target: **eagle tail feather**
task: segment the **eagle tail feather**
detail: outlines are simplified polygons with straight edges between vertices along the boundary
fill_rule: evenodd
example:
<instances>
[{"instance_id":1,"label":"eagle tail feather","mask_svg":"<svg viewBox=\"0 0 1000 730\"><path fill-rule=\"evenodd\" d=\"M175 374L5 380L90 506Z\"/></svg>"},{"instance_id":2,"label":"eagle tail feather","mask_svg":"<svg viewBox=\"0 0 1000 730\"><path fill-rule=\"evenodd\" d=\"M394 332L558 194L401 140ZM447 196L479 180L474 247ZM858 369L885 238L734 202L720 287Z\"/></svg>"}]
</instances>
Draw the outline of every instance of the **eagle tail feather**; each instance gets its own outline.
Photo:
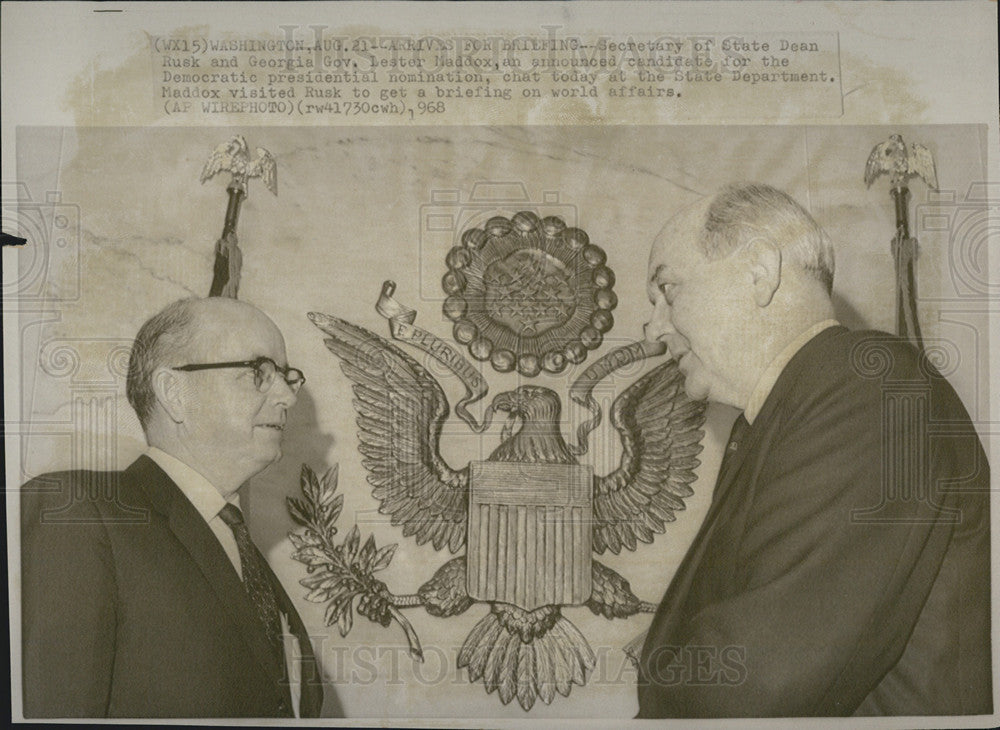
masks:
<instances>
[{"instance_id":1,"label":"eagle tail feather","mask_svg":"<svg viewBox=\"0 0 1000 730\"><path fill-rule=\"evenodd\" d=\"M567 697L573 684L585 685L587 673L596 665L596 658L584 635L569 621L561 615L556 615L548 628L526 630L525 625L510 621L512 610L532 624L532 615L559 611L554 607L545 607L533 613L504 605L501 610L495 603L491 612L477 623L464 642L458 657L458 668L467 667L471 682L481 680L489 694L497 690L502 703L506 705L516 697L523 711L529 711L539 697L546 705L551 702L556 692ZM546 618L541 618L538 626L550 623Z\"/></svg>"}]
</instances>

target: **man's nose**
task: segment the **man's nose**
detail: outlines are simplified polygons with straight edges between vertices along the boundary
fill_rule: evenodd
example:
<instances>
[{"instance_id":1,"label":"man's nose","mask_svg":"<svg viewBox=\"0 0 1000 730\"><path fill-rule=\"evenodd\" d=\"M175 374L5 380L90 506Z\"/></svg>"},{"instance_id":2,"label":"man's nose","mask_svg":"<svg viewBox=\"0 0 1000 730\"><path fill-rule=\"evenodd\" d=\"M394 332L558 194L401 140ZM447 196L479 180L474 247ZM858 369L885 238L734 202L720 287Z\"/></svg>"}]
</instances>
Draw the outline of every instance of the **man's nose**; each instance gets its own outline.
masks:
<instances>
[{"instance_id":1,"label":"man's nose","mask_svg":"<svg viewBox=\"0 0 1000 730\"><path fill-rule=\"evenodd\" d=\"M297 393L288 383L284 378L280 377L276 377L271 389L270 394L277 404L284 406L285 408L289 408L295 404L297 400Z\"/></svg>"},{"instance_id":2,"label":"man's nose","mask_svg":"<svg viewBox=\"0 0 1000 730\"><path fill-rule=\"evenodd\" d=\"M644 336L647 341L652 342L659 340L666 341L666 336L675 334L676 331L673 326L670 317L669 306L662 302L656 305L650 319L644 326Z\"/></svg>"}]
</instances>

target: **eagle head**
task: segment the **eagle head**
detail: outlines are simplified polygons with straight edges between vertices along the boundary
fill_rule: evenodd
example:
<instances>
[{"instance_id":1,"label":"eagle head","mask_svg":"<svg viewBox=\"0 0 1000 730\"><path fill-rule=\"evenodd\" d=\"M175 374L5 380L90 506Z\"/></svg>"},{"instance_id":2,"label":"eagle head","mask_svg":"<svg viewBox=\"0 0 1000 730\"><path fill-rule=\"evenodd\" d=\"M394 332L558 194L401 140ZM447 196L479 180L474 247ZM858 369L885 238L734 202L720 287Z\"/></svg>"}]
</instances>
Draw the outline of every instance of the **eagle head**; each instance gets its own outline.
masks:
<instances>
[{"instance_id":1,"label":"eagle head","mask_svg":"<svg viewBox=\"0 0 1000 730\"><path fill-rule=\"evenodd\" d=\"M561 405L559 396L549 388L532 385L523 385L514 390L501 393L494 397L491 408L495 412L505 412L509 416L501 434L501 444L491 456L491 460L576 463L567 448L559 428L560 423ZM520 428L515 432L514 427L519 424Z\"/></svg>"},{"instance_id":2,"label":"eagle head","mask_svg":"<svg viewBox=\"0 0 1000 730\"><path fill-rule=\"evenodd\" d=\"M526 419L532 419L543 418L549 411L557 419L560 412L560 400L557 394L549 388L532 385L523 385L512 391L503 392L494 397L492 406L495 411L502 411L514 416L520 416Z\"/></svg>"},{"instance_id":3,"label":"eagle head","mask_svg":"<svg viewBox=\"0 0 1000 730\"><path fill-rule=\"evenodd\" d=\"M228 144L228 151L233 155L249 155L249 147L244 135L235 135Z\"/></svg>"}]
</instances>

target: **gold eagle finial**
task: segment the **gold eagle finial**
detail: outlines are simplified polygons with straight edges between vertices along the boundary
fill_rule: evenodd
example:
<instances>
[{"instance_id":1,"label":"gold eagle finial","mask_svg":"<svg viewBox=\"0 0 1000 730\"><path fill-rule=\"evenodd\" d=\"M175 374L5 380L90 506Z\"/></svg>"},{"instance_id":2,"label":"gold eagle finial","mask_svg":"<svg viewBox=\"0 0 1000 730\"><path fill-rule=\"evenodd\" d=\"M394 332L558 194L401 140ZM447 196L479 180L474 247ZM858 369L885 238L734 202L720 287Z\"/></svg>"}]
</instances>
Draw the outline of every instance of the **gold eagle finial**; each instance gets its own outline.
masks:
<instances>
[{"instance_id":1,"label":"gold eagle finial","mask_svg":"<svg viewBox=\"0 0 1000 730\"><path fill-rule=\"evenodd\" d=\"M892 188L903 188L907 179L915 175L919 176L933 189L937 189L936 173L933 158L929 149L923 145L916 143L906 144L900 134L892 134L888 140L875 146L870 154L865 168L864 181L869 188L873 181L882 173L889 174Z\"/></svg>"}]
</instances>

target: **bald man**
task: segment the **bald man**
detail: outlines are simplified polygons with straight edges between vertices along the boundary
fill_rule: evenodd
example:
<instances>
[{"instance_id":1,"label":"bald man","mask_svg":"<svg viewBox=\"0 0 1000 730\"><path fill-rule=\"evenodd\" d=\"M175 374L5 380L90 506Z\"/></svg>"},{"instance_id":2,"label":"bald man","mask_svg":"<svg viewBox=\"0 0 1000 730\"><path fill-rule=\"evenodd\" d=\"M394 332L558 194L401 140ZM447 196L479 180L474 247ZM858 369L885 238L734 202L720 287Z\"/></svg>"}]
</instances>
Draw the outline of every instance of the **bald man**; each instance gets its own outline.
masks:
<instances>
[{"instance_id":1,"label":"bald man","mask_svg":"<svg viewBox=\"0 0 1000 730\"><path fill-rule=\"evenodd\" d=\"M287 364L283 337L272 321L255 307L232 299L216 298L175 301L144 324L137 335L129 365L127 397L140 419L150 449L122 473L65 472L41 476L22 487L23 696L25 717L317 717L322 703L322 686L308 636L295 608L248 535L239 506L239 487L279 458L286 416L305 377Z\"/></svg>"},{"instance_id":2,"label":"bald man","mask_svg":"<svg viewBox=\"0 0 1000 730\"><path fill-rule=\"evenodd\" d=\"M650 256L648 287L653 310L646 336L665 342L686 378L687 394L740 409L706 517L657 610L641 654L638 697L640 718L678 717L986 714L992 711L990 635L989 466L968 414L949 383L906 342L884 332L847 330L835 321L831 295L834 259L831 245L809 213L786 194L767 185L738 183L680 213L657 237Z\"/></svg>"}]
</instances>

